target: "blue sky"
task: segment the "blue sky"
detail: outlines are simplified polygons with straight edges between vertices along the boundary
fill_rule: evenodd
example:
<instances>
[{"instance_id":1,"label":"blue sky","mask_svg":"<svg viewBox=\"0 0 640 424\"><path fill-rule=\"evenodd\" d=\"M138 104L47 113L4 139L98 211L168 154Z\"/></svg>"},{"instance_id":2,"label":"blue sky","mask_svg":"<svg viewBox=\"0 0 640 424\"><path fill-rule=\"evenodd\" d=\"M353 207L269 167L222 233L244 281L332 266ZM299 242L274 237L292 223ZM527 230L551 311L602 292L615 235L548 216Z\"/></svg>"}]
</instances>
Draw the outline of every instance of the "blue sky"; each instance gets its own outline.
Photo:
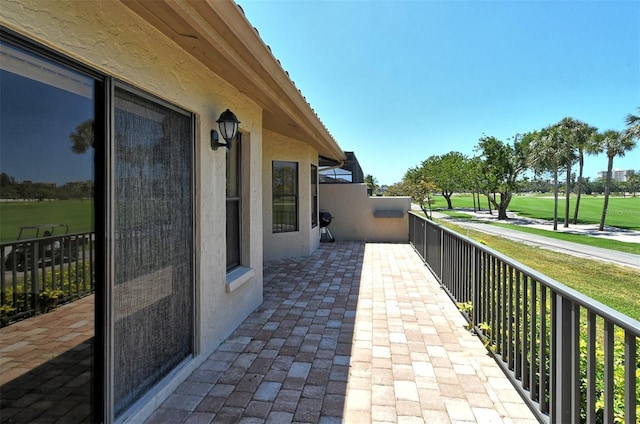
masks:
<instances>
[{"instance_id":1,"label":"blue sky","mask_svg":"<svg viewBox=\"0 0 640 424\"><path fill-rule=\"evenodd\" d=\"M17 182L30 181L40 183L54 183L62 185L68 182L86 181L93 179L93 150L83 154L72 153L69 136L79 124L94 117L93 99L89 99L52 86L2 70L0 74L0 139L2 139L2 149L0 153L0 171L7 174ZM92 85L92 80L86 76L85 82Z\"/></svg>"},{"instance_id":2,"label":"blue sky","mask_svg":"<svg viewBox=\"0 0 640 424\"><path fill-rule=\"evenodd\" d=\"M569 116L586 122L601 130L625 128L624 119L628 113L637 113L640 106L640 1L399 1L385 0L345 1L237 0L247 17L343 149L355 152L365 173L373 175L381 184L392 184L401 180L407 169L418 165L429 156L457 150L472 157L479 138L484 134L506 141L513 135L543 128ZM640 146L622 158L614 159L614 168L640 170ZM606 156L586 158L585 176L595 178L598 170L606 170Z\"/></svg>"}]
</instances>

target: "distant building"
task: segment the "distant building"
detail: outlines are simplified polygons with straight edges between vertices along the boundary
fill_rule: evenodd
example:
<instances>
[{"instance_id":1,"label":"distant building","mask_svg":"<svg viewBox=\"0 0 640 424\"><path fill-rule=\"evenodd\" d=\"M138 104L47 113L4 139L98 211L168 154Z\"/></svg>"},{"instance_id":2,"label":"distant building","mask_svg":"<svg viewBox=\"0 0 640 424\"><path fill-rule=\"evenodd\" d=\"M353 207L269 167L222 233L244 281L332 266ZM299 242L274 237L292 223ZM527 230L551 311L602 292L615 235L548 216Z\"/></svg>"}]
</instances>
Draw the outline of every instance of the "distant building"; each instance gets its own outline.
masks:
<instances>
[{"instance_id":1,"label":"distant building","mask_svg":"<svg viewBox=\"0 0 640 424\"><path fill-rule=\"evenodd\" d=\"M632 174L633 170L614 169L612 172L612 179L618 181L623 182L627 181L628 177ZM597 178L600 179L606 178L607 174L607 171L599 171L597 174Z\"/></svg>"}]
</instances>

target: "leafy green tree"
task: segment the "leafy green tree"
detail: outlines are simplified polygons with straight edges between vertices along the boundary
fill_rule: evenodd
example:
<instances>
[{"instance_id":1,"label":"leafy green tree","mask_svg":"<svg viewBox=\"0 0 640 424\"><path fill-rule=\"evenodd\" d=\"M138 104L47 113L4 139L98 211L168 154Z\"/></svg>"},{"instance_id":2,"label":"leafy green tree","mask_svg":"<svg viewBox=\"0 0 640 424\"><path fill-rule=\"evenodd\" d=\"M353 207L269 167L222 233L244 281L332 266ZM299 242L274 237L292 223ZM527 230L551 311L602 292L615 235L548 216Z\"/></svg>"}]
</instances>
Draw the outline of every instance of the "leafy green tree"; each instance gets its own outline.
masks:
<instances>
[{"instance_id":1,"label":"leafy green tree","mask_svg":"<svg viewBox=\"0 0 640 424\"><path fill-rule=\"evenodd\" d=\"M626 153L634 148L636 144L634 138L629 131L623 132L612 130L608 130L598 136L598 146L597 151L606 153L608 160L606 182L604 194L605 194L603 208L599 226L599 230L603 232L605 223L611 186L613 163L615 157L623 157Z\"/></svg>"},{"instance_id":2,"label":"leafy green tree","mask_svg":"<svg viewBox=\"0 0 640 424\"><path fill-rule=\"evenodd\" d=\"M432 209L431 207L435 201L434 199L434 195L437 191L437 187L432 182L428 180L427 176L423 173L422 168L410 168L406 173L403 179L403 186L402 190L404 194L410 196L414 202L418 203L418 204L425 215L428 219L432 219Z\"/></svg>"},{"instance_id":3,"label":"leafy green tree","mask_svg":"<svg viewBox=\"0 0 640 424\"><path fill-rule=\"evenodd\" d=\"M638 171L632 170L627 176L626 187L627 191L628 191L635 197L636 193L640 190L640 171Z\"/></svg>"},{"instance_id":4,"label":"leafy green tree","mask_svg":"<svg viewBox=\"0 0 640 424\"><path fill-rule=\"evenodd\" d=\"M447 202L447 209L453 209L452 205L451 198L454 193L459 191L464 187L465 175L465 166L468 159L462 153L453 151L440 156L434 155L422 162L422 173L427 176L429 181L435 185Z\"/></svg>"},{"instance_id":5,"label":"leafy green tree","mask_svg":"<svg viewBox=\"0 0 640 424\"><path fill-rule=\"evenodd\" d=\"M513 144L505 143L492 136L484 136L480 138L476 149L480 154L480 175L479 188L498 212L498 219L507 219L507 209L512 197L513 193L517 188L517 180L520 174L527 169L527 155L530 137L518 134L513 139ZM500 201L497 202L496 193L500 195Z\"/></svg>"},{"instance_id":6,"label":"leafy green tree","mask_svg":"<svg viewBox=\"0 0 640 424\"><path fill-rule=\"evenodd\" d=\"M387 187L385 194L387 196L407 196L409 195L407 191L403 179L403 181L395 183Z\"/></svg>"},{"instance_id":7,"label":"leafy green tree","mask_svg":"<svg viewBox=\"0 0 640 424\"><path fill-rule=\"evenodd\" d=\"M595 180L591 183L592 192L596 194L604 194L605 190L607 184L606 177L602 178L599 178Z\"/></svg>"},{"instance_id":8,"label":"leafy green tree","mask_svg":"<svg viewBox=\"0 0 640 424\"><path fill-rule=\"evenodd\" d=\"M532 178L526 177L519 181L520 191L523 192L537 192L544 193L548 192L552 190L551 184L545 179L539 176L535 175Z\"/></svg>"},{"instance_id":9,"label":"leafy green tree","mask_svg":"<svg viewBox=\"0 0 640 424\"><path fill-rule=\"evenodd\" d=\"M16 198L18 193L18 185L15 180L15 178L10 176L3 171L0 175L0 198L7 199Z\"/></svg>"}]
</instances>

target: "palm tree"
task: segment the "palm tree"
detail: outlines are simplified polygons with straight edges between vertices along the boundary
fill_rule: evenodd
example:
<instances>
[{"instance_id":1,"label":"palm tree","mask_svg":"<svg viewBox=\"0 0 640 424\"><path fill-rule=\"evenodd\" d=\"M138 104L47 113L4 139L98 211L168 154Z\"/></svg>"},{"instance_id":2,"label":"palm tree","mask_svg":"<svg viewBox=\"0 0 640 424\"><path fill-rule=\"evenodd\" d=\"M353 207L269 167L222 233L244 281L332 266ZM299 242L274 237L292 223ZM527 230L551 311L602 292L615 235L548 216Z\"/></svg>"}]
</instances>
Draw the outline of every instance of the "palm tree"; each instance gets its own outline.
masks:
<instances>
[{"instance_id":1,"label":"palm tree","mask_svg":"<svg viewBox=\"0 0 640 424\"><path fill-rule=\"evenodd\" d=\"M364 181L367 187L370 190L371 194L369 195L373 196L377 195L379 188L379 184L378 186L377 180L373 175L369 174L365 176Z\"/></svg>"},{"instance_id":2,"label":"palm tree","mask_svg":"<svg viewBox=\"0 0 640 424\"><path fill-rule=\"evenodd\" d=\"M607 173L606 177L604 202L601 219L599 227L599 231L603 231L605 223L611 184L613 165L613 161L616 156L622 157L629 151L635 148L636 143L628 130L625 132L621 132L613 130L608 130L599 136L599 152L605 152L608 159Z\"/></svg>"},{"instance_id":3,"label":"palm tree","mask_svg":"<svg viewBox=\"0 0 640 424\"><path fill-rule=\"evenodd\" d=\"M640 106L638 109L638 115L628 114L625 120L627 126L626 133L628 137L638 140L640 139Z\"/></svg>"},{"instance_id":4,"label":"palm tree","mask_svg":"<svg viewBox=\"0 0 640 424\"><path fill-rule=\"evenodd\" d=\"M568 146L575 153L577 149L577 159L579 167L577 186L577 196L573 219L573 225L577 224L577 221L581 197L585 152L590 155L594 148L594 139L598 129L574 118L567 117L558 123L566 129L566 134L569 139ZM567 168L566 193L565 218L564 226L568 228L569 220L569 200L570 188L569 183L571 175L571 168L570 164Z\"/></svg>"},{"instance_id":5,"label":"palm tree","mask_svg":"<svg viewBox=\"0 0 640 424\"><path fill-rule=\"evenodd\" d=\"M561 137L560 143L562 164L565 168L566 173L565 184L565 205L563 225L567 229L569 226L570 195L571 191L571 173L573 163L578 159L576 155L577 145L574 135L574 128L577 124L577 121L572 118L563 118L557 125L557 127Z\"/></svg>"},{"instance_id":6,"label":"palm tree","mask_svg":"<svg viewBox=\"0 0 640 424\"><path fill-rule=\"evenodd\" d=\"M529 166L533 169L536 174L551 172L553 176L554 196L554 207L553 230L557 231L558 213L558 177L559 171L567 162L568 153L566 147L566 136L564 135L565 129L558 124L546 128L538 132L532 133L528 160Z\"/></svg>"},{"instance_id":7,"label":"palm tree","mask_svg":"<svg viewBox=\"0 0 640 424\"><path fill-rule=\"evenodd\" d=\"M87 152L90 148L94 147L94 123L93 119L88 119L78 125L73 133L71 133L69 137L72 144L71 149L74 153L81 154Z\"/></svg>"}]
</instances>

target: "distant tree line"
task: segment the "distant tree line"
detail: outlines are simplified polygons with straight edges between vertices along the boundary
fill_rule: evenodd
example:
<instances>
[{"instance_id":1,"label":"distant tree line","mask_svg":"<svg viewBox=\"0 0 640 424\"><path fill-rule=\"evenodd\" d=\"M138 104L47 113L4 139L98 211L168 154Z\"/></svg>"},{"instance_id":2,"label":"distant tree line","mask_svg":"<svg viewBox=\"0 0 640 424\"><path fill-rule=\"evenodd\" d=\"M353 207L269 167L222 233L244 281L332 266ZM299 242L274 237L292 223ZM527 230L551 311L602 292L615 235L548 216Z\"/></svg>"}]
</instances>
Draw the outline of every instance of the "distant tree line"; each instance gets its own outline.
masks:
<instances>
[{"instance_id":1,"label":"distant tree line","mask_svg":"<svg viewBox=\"0 0 640 424\"><path fill-rule=\"evenodd\" d=\"M628 193L636 193L640 192L640 169L638 170L630 170L626 181L620 181L612 179L610 183L610 192L624 197ZM534 175L533 177L523 177L519 182L518 193L550 193L554 189L552 180L549 178L539 177ZM587 195L600 195L604 194L606 183L606 177L593 179L589 177L583 177L582 182L582 194ZM577 194L578 187L577 180L577 174L572 172L569 186L571 194ZM560 187L560 193L564 193L566 187Z\"/></svg>"},{"instance_id":2,"label":"distant tree line","mask_svg":"<svg viewBox=\"0 0 640 424\"><path fill-rule=\"evenodd\" d=\"M0 199L21 200L34 200L38 201L54 199L59 200L89 198L93 198L93 181L69 182L59 186L54 183L49 183L26 181L16 182L14 178L3 172L0 175Z\"/></svg>"},{"instance_id":3,"label":"distant tree line","mask_svg":"<svg viewBox=\"0 0 640 424\"><path fill-rule=\"evenodd\" d=\"M434 195L439 194L445 198L449 210L453 207L451 198L454 193L469 192L474 195L474 207L480 209L481 195L487 202L490 210L496 210L499 219L506 219L508 206L514 193L552 191L554 195L554 230L557 230L559 194L562 190L565 197L564 226L569 227L569 197L572 192L576 195L573 224L577 224L581 194L604 193L604 202L599 231L604 229L609 197L612 192L640 192L640 171L633 171L623 183L612 179L614 158L623 156L634 148L640 137L640 108L638 108L639 115L628 114L625 120L626 127L624 131L607 130L602 132L592 126L570 117L565 118L555 124L542 129L523 134L517 134L505 142L492 136L483 135L474 149L475 155L469 156L459 152L450 152L443 155L433 155L406 172L402 181L387 188L385 194L411 196L427 216L431 217L431 207L434 202ZM606 178L593 181L583 177L584 156L605 153L608 161Z\"/></svg>"}]
</instances>

